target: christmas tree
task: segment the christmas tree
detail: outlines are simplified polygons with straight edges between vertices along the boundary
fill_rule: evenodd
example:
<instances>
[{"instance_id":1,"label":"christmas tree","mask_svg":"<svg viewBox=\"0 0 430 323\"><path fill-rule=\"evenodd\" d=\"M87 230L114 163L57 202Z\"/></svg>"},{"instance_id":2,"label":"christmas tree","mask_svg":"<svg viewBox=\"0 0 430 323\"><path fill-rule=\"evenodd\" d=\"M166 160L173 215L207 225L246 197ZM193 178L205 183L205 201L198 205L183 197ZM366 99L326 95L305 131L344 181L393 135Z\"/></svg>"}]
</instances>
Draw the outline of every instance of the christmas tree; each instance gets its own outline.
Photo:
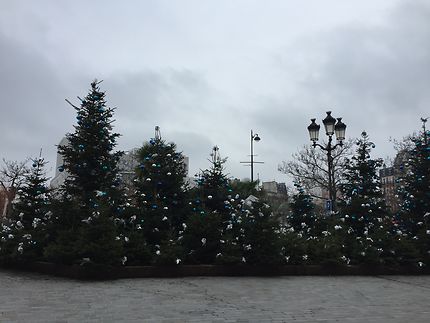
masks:
<instances>
[{"instance_id":1,"label":"christmas tree","mask_svg":"<svg viewBox=\"0 0 430 323\"><path fill-rule=\"evenodd\" d=\"M280 224L279 220L273 213L270 206L262 201L255 201L240 206L240 212L238 218L241 224L240 233L237 240L242 241L243 253L242 262L253 265L259 264L270 265L277 265L281 263L281 242L279 234L280 232Z\"/></svg>"},{"instance_id":2,"label":"christmas tree","mask_svg":"<svg viewBox=\"0 0 430 323\"><path fill-rule=\"evenodd\" d=\"M406 173L400 180L400 185L399 194L403 201L399 214L401 229L402 232L409 237L417 248L420 254L420 258L428 265L430 260L430 147L429 143L430 131L427 131L425 126L428 119L422 118L423 130L417 135L412 137L412 147L409 153L409 158L407 162L404 166ZM423 265L422 260L419 265Z\"/></svg>"},{"instance_id":3,"label":"christmas tree","mask_svg":"<svg viewBox=\"0 0 430 323\"><path fill-rule=\"evenodd\" d=\"M201 198L196 204L202 204L211 212L215 212L219 214L224 222L228 217L231 207L228 202L228 195L232 195L233 191L228 175L224 173L225 168L224 165L228 158L220 158L219 149L216 145L211 152L210 158L211 168L202 171L197 180L199 191Z\"/></svg>"},{"instance_id":4,"label":"christmas tree","mask_svg":"<svg viewBox=\"0 0 430 323\"><path fill-rule=\"evenodd\" d=\"M67 171L68 175L62 188L61 201L57 203L56 222L57 238L47 249L46 254L50 260L62 262L77 262L109 264L120 263L121 255L121 241L117 239L116 227L113 219L119 216L123 209L122 198L122 191L118 189L119 181L117 164L122 152L113 152L119 134L112 132L112 120L114 109L106 106L105 93L100 90L99 86L100 82L93 81L88 95L84 99L80 99L81 103L79 107L70 103L75 109L77 113L77 124L74 132L67 134L68 145L59 146L58 150L64 161L64 165L60 166L60 171Z\"/></svg>"},{"instance_id":5,"label":"christmas tree","mask_svg":"<svg viewBox=\"0 0 430 323\"><path fill-rule=\"evenodd\" d=\"M153 254L156 263L173 264L180 256L180 249L177 240L184 223L187 212L186 197L186 185L185 181L186 171L184 157L181 153L176 151L176 145L172 143L166 143L161 137L160 128L156 127L155 136L138 150L138 161L137 176L135 180L136 191L135 192L136 210L132 220L135 229L142 233L134 233L136 237L143 235L147 244Z\"/></svg>"},{"instance_id":6,"label":"christmas tree","mask_svg":"<svg viewBox=\"0 0 430 323\"><path fill-rule=\"evenodd\" d=\"M0 244L1 244L0 252L4 261L29 261L40 260L43 255L43 250L49 238L49 226L51 214L49 210L49 190L46 185L47 180L44 169L47 163L40 157L32 160L32 167L29 172L25 176L24 184L18 192L18 202L14 204L13 212L11 217L3 227Z\"/></svg>"},{"instance_id":7,"label":"christmas tree","mask_svg":"<svg viewBox=\"0 0 430 323\"><path fill-rule=\"evenodd\" d=\"M229 196L232 192L229 179L224 172L224 165L227 159L220 157L219 148L215 145L210 156L210 168L204 170L198 175L197 182L197 188L190 193L192 198L189 203L191 207L191 213L187 220L183 238L183 242L186 260L189 263L212 263L223 254L221 252L222 245L226 243L222 238L223 228L229 217L232 208L230 202Z\"/></svg>"},{"instance_id":8,"label":"christmas tree","mask_svg":"<svg viewBox=\"0 0 430 323\"><path fill-rule=\"evenodd\" d=\"M378 170L383 164L382 159L372 159L370 155L371 151L375 146L370 140L366 132L362 132L361 138L356 141L357 148L355 154L347 165L344 174L345 182L342 186L342 192L344 201L341 206L342 215L341 219L343 223L338 225L342 227L345 237L345 256L357 262L376 263L381 262L384 253L388 252L385 239L388 233L387 225L387 209L380 186L380 180L378 174Z\"/></svg>"},{"instance_id":9,"label":"christmas tree","mask_svg":"<svg viewBox=\"0 0 430 323\"><path fill-rule=\"evenodd\" d=\"M317 216L315 210L315 206L310 195L306 193L302 186L298 182L293 185L297 188L297 194L293 195L290 204L290 212L287 216L287 224L294 229L294 231L303 235L307 237L316 234L315 230L315 226L317 221Z\"/></svg>"},{"instance_id":10,"label":"christmas tree","mask_svg":"<svg viewBox=\"0 0 430 323\"><path fill-rule=\"evenodd\" d=\"M289 263L337 263L341 262L341 256L339 235L336 229L338 229L337 220L333 217L326 217L317 213L316 208L311 196L307 194L300 183L294 183L298 193L294 194L290 203L290 212L287 217L286 228L285 226L283 237L285 247L284 250Z\"/></svg>"}]
</instances>

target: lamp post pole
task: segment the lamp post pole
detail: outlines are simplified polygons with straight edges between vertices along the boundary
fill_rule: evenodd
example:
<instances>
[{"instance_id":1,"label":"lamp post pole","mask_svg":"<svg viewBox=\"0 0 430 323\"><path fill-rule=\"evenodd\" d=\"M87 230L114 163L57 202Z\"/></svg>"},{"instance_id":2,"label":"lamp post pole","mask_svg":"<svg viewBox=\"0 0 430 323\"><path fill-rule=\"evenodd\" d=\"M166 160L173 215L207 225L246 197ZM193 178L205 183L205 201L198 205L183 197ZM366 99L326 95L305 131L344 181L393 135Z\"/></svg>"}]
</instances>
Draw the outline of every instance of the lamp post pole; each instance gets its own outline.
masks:
<instances>
[{"instance_id":1,"label":"lamp post pole","mask_svg":"<svg viewBox=\"0 0 430 323\"><path fill-rule=\"evenodd\" d=\"M254 139L253 130L251 130L251 141L250 139L251 150L250 159L251 163L250 161L251 173L251 182L253 182L253 168L254 160L253 156L254 158L253 149L253 141Z\"/></svg>"},{"instance_id":2,"label":"lamp post pole","mask_svg":"<svg viewBox=\"0 0 430 323\"><path fill-rule=\"evenodd\" d=\"M337 118L337 124L336 119L331 116L331 111L327 111L327 115L323 122L325 128L326 134L328 137L328 142L326 146L317 143L319 134L320 125L316 124L315 119L311 119L311 123L308 127L310 138L313 143L313 147L318 147L327 152L328 166L328 188L329 198L330 204L328 208L331 212L336 210L336 192L334 174L334 170L332 152L335 149L339 146L343 146L343 141L345 138L346 125L340 120L343 118ZM332 138L335 133L338 142L334 146L332 143L333 138Z\"/></svg>"},{"instance_id":3,"label":"lamp post pole","mask_svg":"<svg viewBox=\"0 0 430 323\"><path fill-rule=\"evenodd\" d=\"M250 161L242 162L240 163L243 163L248 164L244 166L250 166L251 170L251 182L255 181L254 180L254 164L257 163L263 163L265 162L254 161L254 159L253 142L255 141L257 142L261 140L261 139L258 134L255 133L254 135L253 130L251 130L250 133Z\"/></svg>"}]
</instances>

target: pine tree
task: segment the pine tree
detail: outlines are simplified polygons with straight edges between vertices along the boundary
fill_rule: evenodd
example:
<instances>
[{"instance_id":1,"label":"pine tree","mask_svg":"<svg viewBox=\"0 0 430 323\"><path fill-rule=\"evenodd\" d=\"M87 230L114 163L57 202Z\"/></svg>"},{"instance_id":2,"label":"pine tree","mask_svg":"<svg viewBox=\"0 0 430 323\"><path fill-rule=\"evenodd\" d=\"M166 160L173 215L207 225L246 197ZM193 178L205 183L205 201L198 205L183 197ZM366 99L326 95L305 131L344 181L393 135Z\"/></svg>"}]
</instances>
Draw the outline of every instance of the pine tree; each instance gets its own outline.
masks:
<instances>
[{"instance_id":1,"label":"pine tree","mask_svg":"<svg viewBox=\"0 0 430 323\"><path fill-rule=\"evenodd\" d=\"M233 191L228 175L224 173L224 165L228 158L220 158L219 149L216 145L212 151L210 160L211 166L209 169L202 171L197 181L201 198L196 204L202 204L211 212L215 212L219 214L224 222L225 221L231 209L228 196L232 195Z\"/></svg>"},{"instance_id":2,"label":"pine tree","mask_svg":"<svg viewBox=\"0 0 430 323\"><path fill-rule=\"evenodd\" d=\"M203 263L207 264L215 262L217 258L221 256L222 244L227 243L222 239L223 229L232 209L229 196L232 192L228 177L224 172L224 165L227 159L220 157L219 148L215 145L210 156L210 168L204 170L198 175L197 182L197 189L193 190L190 203L191 211L186 223L186 229L183 236L183 244L186 258L185 261L189 263Z\"/></svg>"},{"instance_id":3,"label":"pine tree","mask_svg":"<svg viewBox=\"0 0 430 323\"><path fill-rule=\"evenodd\" d=\"M242 240L243 255L242 262L253 265L277 265L281 263L281 253L280 226L279 219L273 213L270 206L262 201L257 201L241 206L239 216L241 223L240 235L238 241Z\"/></svg>"},{"instance_id":4,"label":"pine tree","mask_svg":"<svg viewBox=\"0 0 430 323\"><path fill-rule=\"evenodd\" d=\"M422 119L423 125L423 131L412 138L413 145L409 153L409 159L405 167L406 173L400 180L400 186L399 193L403 201L399 214L401 227L404 234L411 238L421 255L420 258L429 266L430 258L430 144L429 146L430 131L426 130L425 126L427 119Z\"/></svg>"},{"instance_id":5,"label":"pine tree","mask_svg":"<svg viewBox=\"0 0 430 323\"><path fill-rule=\"evenodd\" d=\"M29 261L40 260L43 255L43 250L49 238L49 228L51 213L49 209L50 193L46 185L47 180L44 169L47 163L40 157L32 160L33 163L29 173L25 175L24 185L18 192L18 199L14 206L12 215L7 224L3 225L3 229L1 241L1 253L4 260L8 259L12 261Z\"/></svg>"},{"instance_id":6,"label":"pine tree","mask_svg":"<svg viewBox=\"0 0 430 323\"><path fill-rule=\"evenodd\" d=\"M387 209L380 186L380 180L378 174L378 170L383 164L382 159L372 159L370 155L371 151L375 146L370 140L366 132L362 132L361 138L356 141L357 149L355 154L347 165L344 173L345 181L342 187L342 191L344 202L341 207L343 224L339 224L342 228L345 234L345 249L346 256L358 262L377 263L382 261L383 253L388 252L385 238L388 234L387 223Z\"/></svg>"},{"instance_id":7,"label":"pine tree","mask_svg":"<svg viewBox=\"0 0 430 323\"><path fill-rule=\"evenodd\" d=\"M121 241L118 240L114 221L114 217L118 217L123 209L122 200L122 192L118 189L119 181L117 164L122 152L113 152L119 134L112 132L112 120L114 109L106 106L105 93L100 90L99 86L100 82L93 81L88 95L81 102L79 107L71 104L77 112L77 124L74 132L66 135L69 144L58 147L59 153L63 156L64 165L60 166L60 171L67 171L68 176L62 188L62 200L59 204L56 216L57 234L56 241L50 245L47 251L47 257L53 261L64 262L85 262L105 264L115 264L120 263L121 255Z\"/></svg>"},{"instance_id":8,"label":"pine tree","mask_svg":"<svg viewBox=\"0 0 430 323\"><path fill-rule=\"evenodd\" d=\"M139 164L135 181L136 190L135 197L137 209L133 221L136 230L141 230L151 251L155 256L155 263L174 264L180 256L179 244L177 241L187 213L186 196L186 185L185 181L186 171L183 153L177 152L175 143L167 143L161 138L160 127L156 127L155 137L138 150Z\"/></svg>"},{"instance_id":9,"label":"pine tree","mask_svg":"<svg viewBox=\"0 0 430 323\"><path fill-rule=\"evenodd\" d=\"M317 264L342 263L339 237L336 229L339 228L337 221L334 217L325 217L317 212L311 196L306 192L299 182L294 184L297 190L297 194L293 195L290 204L290 212L287 218L286 228L284 230L285 250L290 263L312 263Z\"/></svg>"},{"instance_id":10,"label":"pine tree","mask_svg":"<svg viewBox=\"0 0 430 323\"><path fill-rule=\"evenodd\" d=\"M294 185L297 189L297 194L293 195L290 204L290 212L287 217L287 224L294 229L294 231L303 235L307 237L316 234L315 230L315 226L317 221L317 216L315 210L315 205L313 204L312 197L308 194L305 191L299 183L295 183Z\"/></svg>"}]
</instances>

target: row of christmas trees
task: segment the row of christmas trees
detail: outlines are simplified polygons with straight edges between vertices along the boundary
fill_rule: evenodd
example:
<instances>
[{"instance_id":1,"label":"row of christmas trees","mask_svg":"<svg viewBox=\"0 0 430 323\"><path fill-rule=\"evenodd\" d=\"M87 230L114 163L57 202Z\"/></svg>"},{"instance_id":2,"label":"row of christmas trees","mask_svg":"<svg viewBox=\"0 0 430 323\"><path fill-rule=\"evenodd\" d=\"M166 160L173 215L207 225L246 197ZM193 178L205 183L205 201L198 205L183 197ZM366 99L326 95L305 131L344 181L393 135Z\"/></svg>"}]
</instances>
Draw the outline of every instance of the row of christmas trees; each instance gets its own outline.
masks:
<instances>
[{"instance_id":1,"label":"row of christmas trees","mask_svg":"<svg viewBox=\"0 0 430 323\"><path fill-rule=\"evenodd\" d=\"M273 213L270 206L261 199L248 199L243 191L252 192L254 183L246 190L233 184L222 170L226 160L221 158L217 146L212 150L210 167L199 175L196 189L187 189L183 157L173 143L166 143L158 134L139 149L133 190L123 190L117 164L122 153L114 151L118 135L112 131L113 109L106 106L105 95L99 88L99 82L93 81L89 94L75 108L77 113L75 131L67 136L69 144L58 148L64 159L63 169L69 174L60 190L52 192L47 188L43 158L35 159L25 185L18 193L12 216L2 224L0 235L0 261L5 264L18 262L47 261L64 264L148 265L209 264L320 264L328 262L351 264L369 263L391 265L409 263L423 266L430 261L430 228L429 145L425 131L414 139L406 172L400 186L404 204L399 214L390 215L385 205L377 174L381 162L370 157L372 145L365 132L357 142L356 153L345 170L346 181L342 188L344 199L337 214L328 217L317 213L309 195L296 183L298 193L291 198L291 210L285 222L281 222Z\"/></svg>"}]
</instances>

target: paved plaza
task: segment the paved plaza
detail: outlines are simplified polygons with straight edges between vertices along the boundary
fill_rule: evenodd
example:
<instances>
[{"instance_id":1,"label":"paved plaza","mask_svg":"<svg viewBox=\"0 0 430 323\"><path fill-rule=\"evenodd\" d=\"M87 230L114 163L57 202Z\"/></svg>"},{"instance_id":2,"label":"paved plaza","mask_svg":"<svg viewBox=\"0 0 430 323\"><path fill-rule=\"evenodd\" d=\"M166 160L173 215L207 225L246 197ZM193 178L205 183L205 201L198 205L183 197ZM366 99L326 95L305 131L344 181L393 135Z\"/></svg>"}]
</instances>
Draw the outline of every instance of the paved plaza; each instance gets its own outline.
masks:
<instances>
[{"instance_id":1,"label":"paved plaza","mask_svg":"<svg viewBox=\"0 0 430 323\"><path fill-rule=\"evenodd\" d=\"M291 276L271 278L239 277L202 277L167 279L126 279L113 281L95 282L76 281L36 274L18 273L0 270L0 322L347 322L388 322L411 323L415 322L430 323L430 276L336 277L295 277Z\"/></svg>"}]
</instances>

